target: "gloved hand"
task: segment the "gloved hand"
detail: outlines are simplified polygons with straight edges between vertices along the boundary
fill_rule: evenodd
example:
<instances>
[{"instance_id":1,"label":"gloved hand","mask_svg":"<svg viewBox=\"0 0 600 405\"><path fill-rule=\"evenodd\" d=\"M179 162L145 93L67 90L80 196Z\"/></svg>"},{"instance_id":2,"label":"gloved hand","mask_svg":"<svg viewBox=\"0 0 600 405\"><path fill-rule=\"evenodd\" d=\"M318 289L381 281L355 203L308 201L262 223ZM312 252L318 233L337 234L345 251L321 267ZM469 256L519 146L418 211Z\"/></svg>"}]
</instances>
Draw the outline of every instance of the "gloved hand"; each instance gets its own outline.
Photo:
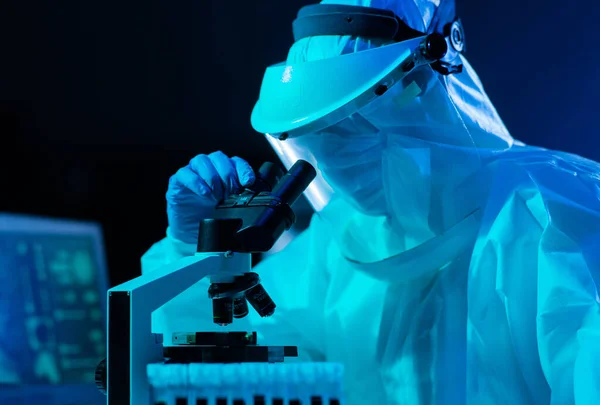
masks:
<instances>
[{"instance_id":1,"label":"gloved hand","mask_svg":"<svg viewBox=\"0 0 600 405\"><path fill-rule=\"evenodd\" d=\"M193 158L188 165L180 169L170 178L168 190L166 194L169 229L170 236L185 243L197 243L199 223L201 219L209 217L218 203L224 200L228 196L237 192L242 188L253 184L255 177L254 171L246 161L238 157L229 158L222 152L218 151L207 155L202 154Z\"/></svg>"}]
</instances>

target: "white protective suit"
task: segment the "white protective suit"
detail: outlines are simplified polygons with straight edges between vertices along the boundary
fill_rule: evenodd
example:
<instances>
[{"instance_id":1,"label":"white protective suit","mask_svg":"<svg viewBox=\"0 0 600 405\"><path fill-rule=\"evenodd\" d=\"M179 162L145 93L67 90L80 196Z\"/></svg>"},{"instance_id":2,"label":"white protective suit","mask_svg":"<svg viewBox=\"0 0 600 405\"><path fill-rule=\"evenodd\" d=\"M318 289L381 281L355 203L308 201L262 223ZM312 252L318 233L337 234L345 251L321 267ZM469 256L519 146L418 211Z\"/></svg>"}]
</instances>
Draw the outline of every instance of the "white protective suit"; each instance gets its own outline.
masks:
<instances>
[{"instance_id":1,"label":"white protective suit","mask_svg":"<svg viewBox=\"0 0 600 405\"><path fill-rule=\"evenodd\" d=\"M356 116L326 131L328 137L271 142L287 165L301 149L310 147L322 181L334 191L305 231L283 250L255 267L278 307L273 317L262 319L254 314L224 329L213 324L207 281L195 286L153 315L155 332L219 330L258 330L261 344L298 345L302 360L342 362L345 366L346 404L600 404L600 300L597 289L600 279L600 165L577 156L524 145L511 138L484 91L478 77L462 55L463 73L444 76L416 99L404 105L411 114L391 114L378 107L360 111L378 135L365 137L359 152L343 150L343 140L358 139L369 132ZM371 43L344 37L303 38L293 46L287 59L290 64L330 58L371 48ZM390 9L414 27L426 28L438 1L403 1L367 0L336 2ZM176 241L167 231L167 237L153 246L141 259L144 273L193 253L196 246ZM455 116L443 113L442 106L455 108L469 137L454 140ZM438 89L446 91L451 104L440 104ZM378 180L366 185L362 177L370 175ZM350 162L358 162L360 170L352 172ZM343 175L340 166L350 170L350 180ZM366 198L357 184L371 191ZM323 146L333 139L333 149ZM339 155L341 162L326 157Z\"/></svg>"}]
</instances>

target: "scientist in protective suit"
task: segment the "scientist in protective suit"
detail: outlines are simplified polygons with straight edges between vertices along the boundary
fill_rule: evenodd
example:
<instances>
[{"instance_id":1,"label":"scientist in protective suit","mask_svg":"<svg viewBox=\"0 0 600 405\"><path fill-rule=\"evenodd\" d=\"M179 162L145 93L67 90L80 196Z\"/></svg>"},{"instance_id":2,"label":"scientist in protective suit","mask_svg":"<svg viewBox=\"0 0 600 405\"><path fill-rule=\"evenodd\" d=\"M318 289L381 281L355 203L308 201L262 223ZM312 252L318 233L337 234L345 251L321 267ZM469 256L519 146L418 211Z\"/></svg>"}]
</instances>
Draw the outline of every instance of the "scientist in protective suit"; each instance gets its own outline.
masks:
<instances>
[{"instance_id":1,"label":"scientist in protective suit","mask_svg":"<svg viewBox=\"0 0 600 405\"><path fill-rule=\"evenodd\" d=\"M525 145L511 138L464 54L464 33L453 0L339 0L303 8L294 23L295 39L285 63L268 67L252 117L253 128L264 134L287 167L302 158L317 166L318 176L305 193L316 212L309 228L283 250L258 265L256 269L279 307L271 318L252 316L233 324L233 330L258 330L265 344L298 345L301 360L343 362L347 404L600 404L600 300L597 289L600 282L600 164L570 154ZM144 273L195 252L198 224L223 197L253 183L255 174L245 161L218 153L197 156L171 178L167 193L167 237L153 246L142 259ZM152 315L156 332L215 330L206 284L201 282ZM443 58L433 61L411 56L428 53L424 35L440 33L448 46Z\"/></svg>"}]
</instances>

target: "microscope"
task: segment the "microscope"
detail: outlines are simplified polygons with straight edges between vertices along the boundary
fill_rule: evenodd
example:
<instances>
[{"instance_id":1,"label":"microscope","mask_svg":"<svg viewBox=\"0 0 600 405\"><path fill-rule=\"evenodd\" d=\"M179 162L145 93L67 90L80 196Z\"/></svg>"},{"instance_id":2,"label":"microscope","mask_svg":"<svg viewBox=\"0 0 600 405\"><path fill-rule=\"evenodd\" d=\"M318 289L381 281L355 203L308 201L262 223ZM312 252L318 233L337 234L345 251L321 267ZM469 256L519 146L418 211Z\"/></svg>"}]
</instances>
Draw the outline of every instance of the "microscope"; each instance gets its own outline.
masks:
<instances>
[{"instance_id":1,"label":"microscope","mask_svg":"<svg viewBox=\"0 0 600 405\"><path fill-rule=\"evenodd\" d=\"M285 174L272 163L264 163L253 186L231 196L217 206L211 218L200 221L197 253L110 289L108 293L107 357L96 368L97 385L107 396L107 405L151 405L151 389L148 378L149 367L158 364L222 363L283 362L285 357L297 356L297 346L267 347L258 345L256 332L183 332L172 334L172 346L163 345L163 336L151 333L151 313L202 279L210 278L209 297L212 301L213 321L221 326L231 324L235 318L242 318L248 315L250 305L262 318L274 314L276 305L261 284L259 276L251 271L251 254L270 250L282 234L294 224L295 216L291 206L316 176L316 171L309 163L299 160Z\"/></svg>"}]
</instances>

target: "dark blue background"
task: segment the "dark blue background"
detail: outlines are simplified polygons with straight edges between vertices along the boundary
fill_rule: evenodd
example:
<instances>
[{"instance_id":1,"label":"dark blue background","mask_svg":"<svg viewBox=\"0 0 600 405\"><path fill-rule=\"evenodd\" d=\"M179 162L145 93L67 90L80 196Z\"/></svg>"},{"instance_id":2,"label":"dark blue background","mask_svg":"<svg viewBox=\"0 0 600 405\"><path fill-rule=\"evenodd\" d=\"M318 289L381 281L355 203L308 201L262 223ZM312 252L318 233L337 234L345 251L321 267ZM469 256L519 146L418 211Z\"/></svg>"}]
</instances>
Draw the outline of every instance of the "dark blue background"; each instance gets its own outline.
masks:
<instances>
[{"instance_id":1,"label":"dark blue background","mask_svg":"<svg viewBox=\"0 0 600 405\"><path fill-rule=\"evenodd\" d=\"M298 8L312 1L290 0L225 1L221 0L37 1L3 0L0 9L0 210L96 220L103 223L113 284L123 281L139 273L139 256L155 241L163 237L165 226L164 193L169 176L196 154L220 149L231 155L241 155L255 164L274 157L263 138L251 130L248 117L256 98L265 65L283 60L292 41L291 22ZM600 4L591 0L581 1L456 0L467 31L468 57L479 73L490 96L513 135L524 142L574 152L599 161L596 123L600 77L596 36Z\"/></svg>"}]
</instances>

